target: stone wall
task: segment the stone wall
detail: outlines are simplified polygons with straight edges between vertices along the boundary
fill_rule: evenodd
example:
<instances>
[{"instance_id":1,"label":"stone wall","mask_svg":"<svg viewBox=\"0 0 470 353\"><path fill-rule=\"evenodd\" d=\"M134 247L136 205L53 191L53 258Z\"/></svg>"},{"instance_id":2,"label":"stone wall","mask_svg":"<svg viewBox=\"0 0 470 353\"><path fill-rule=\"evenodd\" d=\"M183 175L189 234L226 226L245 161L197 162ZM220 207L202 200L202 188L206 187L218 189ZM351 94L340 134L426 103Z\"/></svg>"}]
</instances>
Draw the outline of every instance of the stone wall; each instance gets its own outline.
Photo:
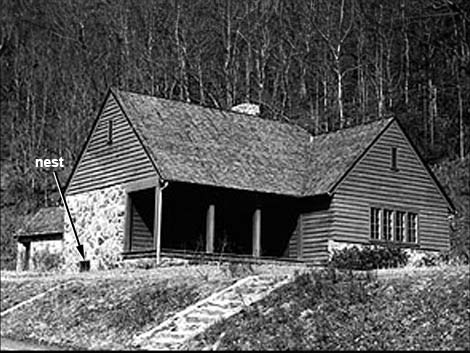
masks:
<instances>
[{"instance_id":1,"label":"stone wall","mask_svg":"<svg viewBox=\"0 0 470 353\"><path fill-rule=\"evenodd\" d=\"M115 186L76 195L67 196L67 200L74 222L80 242L84 246L85 258L90 261L90 270L103 269L108 269L117 267L122 260L121 254L124 247L124 234L126 199L126 194L123 188L119 186ZM77 243L73 231L66 213L65 212L64 247L63 255L64 257L64 270L73 272L78 271L78 262L82 260L77 250Z\"/></svg>"},{"instance_id":2,"label":"stone wall","mask_svg":"<svg viewBox=\"0 0 470 353\"><path fill-rule=\"evenodd\" d=\"M328 248L329 256L330 260L332 255L334 251L339 251L348 248L356 247L360 249L362 249L365 245L369 245L367 244L350 243L346 242L340 242L330 239L328 241Z\"/></svg>"}]
</instances>

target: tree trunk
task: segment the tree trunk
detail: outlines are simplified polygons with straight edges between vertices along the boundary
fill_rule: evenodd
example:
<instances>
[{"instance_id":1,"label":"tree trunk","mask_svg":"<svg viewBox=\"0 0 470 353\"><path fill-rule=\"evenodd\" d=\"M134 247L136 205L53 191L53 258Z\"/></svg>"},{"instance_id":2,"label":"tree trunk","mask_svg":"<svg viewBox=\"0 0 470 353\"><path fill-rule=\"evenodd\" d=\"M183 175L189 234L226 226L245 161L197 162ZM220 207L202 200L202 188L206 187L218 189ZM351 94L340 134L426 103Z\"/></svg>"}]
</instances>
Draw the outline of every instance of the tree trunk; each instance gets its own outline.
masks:
<instances>
[{"instance_id":1,"label":"tree trunk","mask_svg":"<svg viewBox=\"0 0 470 353\"><path fill-rule=\"evenodd\" d=\"M339 116L340 128L341 129L345 127L344 107L343 106L343 90L342 75L339 61L338 59L336 63L337 67L336 71L337 79L337 100Z\"/></svg>"},{"instance_id":2,"label":"tree trunk","mask_svg":"<svg viewBox=\"0 0 470 353\"><path fill-rule=\"evenodd\" d=\"M232 14L231 9L231 0L226 0L225 25L225 56L223 70L224 70L225 90L226 104L226 108L230 108L233 103L233 99L231 89L231 79L230 68L232 59L231 54L232 56L231 25L231 18Z\"/></svg>"},{"instance_id":3,"label":"tree trunk","mask_svg":"<svg viewBox=\"0 0 470 353\"><path fill-rule=\"evenodd\" d=\"M379 47L377 51L376 60L376 72L378 83L378 90L377 94L378 104L378 114L379 118L383 118L384 112L384 98L383 75L383 41L382 36L379 36ZM383 7L384 6L380 5L379 24L379 30L381 31L382 27Z\"/></svg>"},{"instance_id":4,"label":"tree trunk","mask_svg":"<svg viewBox=\"0 0 470 353\"><path fill-rule=\"evenodd\" d=\"M401 17L403 25L402 27L402 31L404 39L405 47L404 57L405 61L404 86L404 92L405 108L407 112L409 109L409 88L410 66L410 62L409 53L410 51L408 34L407 29L405 23L406 16L405 14L406 10L405 6L406 0L401 3Z\"/></svg>"},{"instance_id":5,"label":"tree trunk","mask_svg":"<svg viewBox=\"0 0 470 353\"><path fill-rule=\"evenodd\" d=\"M199 98L200 104L204 105L205 101L204 86L203 72L202 67L202 55L200 50L199 49L198 62L198 67L197 65L198 71L199 91Z\"/></svg>"},{"instance_id":6,"label":"tree trunk","mask_svg":"<svg viewBox=\"0 0 470 353\"><path fill-rule=\"evenodd\" d=\"M251 44L247 42L247 52L245 58L245 100L246 102L250 102L251 97L250 93L251 87L251 83L250 79L251 73Z\"/></svg>"},{"instance_id":7,"label":"tree trunk","mask_svg":"<svg viewBox=\"0 0 470 353\"><path fill-rule=\"evenodd\" d=\"M465 140L464 131L463 112L463 108L462 89L459 81L457 85L458 110L459 114L459 151L460 159L463 161L465 158Z\"/></svg>"}]
</instances>

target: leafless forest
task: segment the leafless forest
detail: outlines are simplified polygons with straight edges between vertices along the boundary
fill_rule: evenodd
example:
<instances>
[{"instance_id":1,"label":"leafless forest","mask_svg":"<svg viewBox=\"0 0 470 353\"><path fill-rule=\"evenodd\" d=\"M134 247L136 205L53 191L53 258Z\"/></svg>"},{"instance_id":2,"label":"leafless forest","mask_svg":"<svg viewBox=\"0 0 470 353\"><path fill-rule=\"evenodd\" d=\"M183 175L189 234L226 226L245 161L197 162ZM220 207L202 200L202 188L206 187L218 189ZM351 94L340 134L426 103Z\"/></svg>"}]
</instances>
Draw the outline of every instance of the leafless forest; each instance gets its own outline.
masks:
<instances>
[{"instance_id":1,"label":"leafless forest","mask_svg":"<svg viewBox=\"0 0 470 353\"><path fill-rule=\"evenodd\" d=\"M64 183L82 146L108 87L113 86L123 89L225 109L239 103L250 102L260 104L263 118L281 120L304 126L316 134L363 123L394 114L403 124L426 160L432 164L468 160L470 120L470 0L251 0L159 0L153 1L131 0L19 0L2 0L0 7L1 123L2 266L9 266L14 249L10 234L21 222L21 216L45 204L53 204L58 198L51 173L34 168L34 159L64 157L67 167L60 173ZM445 167L441 177L451 182L456 178L446 176ZM469 205L463 201L456 201L461 210ZM469 184L464 176L459 182Z\"/></svg>"}]
</instances>

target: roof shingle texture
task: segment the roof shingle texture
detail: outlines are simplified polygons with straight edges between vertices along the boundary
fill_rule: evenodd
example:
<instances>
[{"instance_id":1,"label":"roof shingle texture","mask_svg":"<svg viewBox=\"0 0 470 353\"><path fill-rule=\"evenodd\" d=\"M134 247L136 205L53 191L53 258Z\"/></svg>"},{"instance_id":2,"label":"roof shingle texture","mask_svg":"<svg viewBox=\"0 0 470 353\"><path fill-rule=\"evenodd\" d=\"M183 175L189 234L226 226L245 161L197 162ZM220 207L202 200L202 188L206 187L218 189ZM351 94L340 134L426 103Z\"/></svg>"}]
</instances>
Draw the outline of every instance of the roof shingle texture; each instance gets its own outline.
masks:
<instances>
[{"instance_id":1,"label":"roof shingle texture","mask_svg":"<svg viewBox=\"0 0 470 353\"><path fill-rule=\"evenodd\" d=\"M64 212L62 207L45 207L47 208L42 208L26 221L25 225L16 233L16 237L32 237L40 235L46 235L63 233L64 227Z\"/></svg>"},{"instance_id":2,"label":"roof shingle texture","mask_svg":"<svg viewBox=\"0 0 470 353\"><path fill-rule=\"evenodd\" d=\"M314 137L307 131L298 126L264 119L244 114L132 93L112 89L114 94L149 152L163 178L168 180L301 197L327 193L361 153L372 141L391 119L381 120L373 123Z\"/></svg>"}]
</instances>

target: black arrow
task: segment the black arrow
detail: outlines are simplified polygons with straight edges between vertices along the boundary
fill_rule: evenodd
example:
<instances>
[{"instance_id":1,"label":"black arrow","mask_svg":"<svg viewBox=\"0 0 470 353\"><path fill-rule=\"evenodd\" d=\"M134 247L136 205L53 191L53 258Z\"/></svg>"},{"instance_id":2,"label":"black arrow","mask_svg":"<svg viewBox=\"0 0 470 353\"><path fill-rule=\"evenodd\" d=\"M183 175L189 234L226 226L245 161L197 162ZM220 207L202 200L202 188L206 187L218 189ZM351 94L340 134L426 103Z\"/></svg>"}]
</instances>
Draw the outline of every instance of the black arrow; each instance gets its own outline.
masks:
<instances>
[{"instance_id":1,"label":"black arrow","mask_svg":"<svg viewBox=\"0 0 470 353\"><path fill-rule=\"evenodd\" d=\"M58 188L62 201L65 206L71 225L78 245L77 248L84 261L85 259L83 245L81 245L74 224L73 220L64 196L63 191L56 173L57 172L53 171L54 178Z\"/></svg>"}]
</instances>

